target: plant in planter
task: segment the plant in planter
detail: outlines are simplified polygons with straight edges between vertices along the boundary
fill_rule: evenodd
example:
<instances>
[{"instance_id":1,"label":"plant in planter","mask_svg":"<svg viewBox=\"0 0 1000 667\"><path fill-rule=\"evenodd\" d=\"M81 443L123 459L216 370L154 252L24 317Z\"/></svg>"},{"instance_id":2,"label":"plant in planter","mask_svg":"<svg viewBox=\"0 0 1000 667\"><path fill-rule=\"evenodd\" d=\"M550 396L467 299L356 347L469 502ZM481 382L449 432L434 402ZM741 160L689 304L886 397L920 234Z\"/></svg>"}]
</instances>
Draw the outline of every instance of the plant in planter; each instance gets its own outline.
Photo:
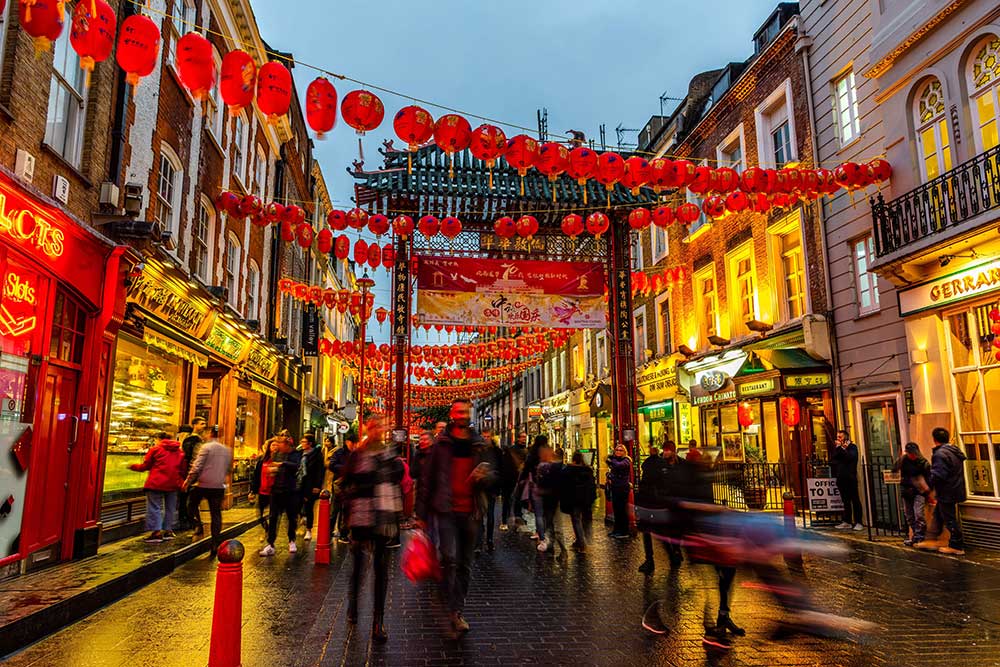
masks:
<instances>
[{"instance_id":1,"label":"plant in planter","mask_svg":"<svg viewBox=\"0 0 1000 667\"><path fill-rule=\"evenodd\" d=\"M745 461L743 466L742 487L744 499L748 508L755 510L763 510L767 503L767 488L768 476L765 457L758 446L747 444L744 451Z\"/></svg>"}]
</instances>

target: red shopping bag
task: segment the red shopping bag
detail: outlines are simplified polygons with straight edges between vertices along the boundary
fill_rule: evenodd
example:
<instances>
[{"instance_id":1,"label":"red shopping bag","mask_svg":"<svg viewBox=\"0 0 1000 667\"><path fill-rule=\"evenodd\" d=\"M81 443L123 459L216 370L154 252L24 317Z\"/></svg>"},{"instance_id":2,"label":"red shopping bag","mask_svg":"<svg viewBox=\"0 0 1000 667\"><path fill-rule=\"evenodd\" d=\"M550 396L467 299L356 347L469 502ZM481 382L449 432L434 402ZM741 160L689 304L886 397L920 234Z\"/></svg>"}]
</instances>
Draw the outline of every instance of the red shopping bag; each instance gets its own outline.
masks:
<instances>
[{"instance_id":1,"label":"red shopping bag","mask_svg":"<svg viewBox=\"0 0 1000 667\"><path fill-rule=\"evenodd\" d=\"M404 548L401 558L401 569L406 577L415 583L430 580L439 580L441 575L440 567L435 547L426 532L422 530L413 530L411 534L411 538Z\"/></svg>"}]
</instances>

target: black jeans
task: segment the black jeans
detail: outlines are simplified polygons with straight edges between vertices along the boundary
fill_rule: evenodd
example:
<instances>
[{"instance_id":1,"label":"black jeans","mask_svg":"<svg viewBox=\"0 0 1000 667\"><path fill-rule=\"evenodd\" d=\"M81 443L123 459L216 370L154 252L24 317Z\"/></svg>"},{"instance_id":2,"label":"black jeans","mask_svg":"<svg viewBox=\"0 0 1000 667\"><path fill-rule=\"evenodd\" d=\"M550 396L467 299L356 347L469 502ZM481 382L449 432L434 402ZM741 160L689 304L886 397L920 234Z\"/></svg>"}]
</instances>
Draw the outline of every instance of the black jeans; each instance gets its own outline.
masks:
<instances>
[{"instance_id":1,"label":"black jeans","mask_svg":"<svg viewBox=\"0 0 1000 667\"><path fill-rule=\"evenodd\" d=\"M307 530L311 530L314 522L314 510L317 497L310 492L310 493L302 495L301 513L305 520Z\"/></svg>"},{"instance_id":2,"label":"black jeans","mask_svg":"<svg viewBox=\"0 0 1000 667\"><path fill-rule=\"evenodd\" d=\"M659 540L667 553L671 566L676 567L682 562L682 553L679 545L663 540ZM653 545L653 538L649 529L643 531L642 536L645 560L649 562L654 562Z\"/></svg>"},{"instance_id":3,"label":"black jeans","mask_svg":"<svg viewBox=\"0 0 1000 667\"><path fill-rule=\"evenodd\" d=\"M328 529L332 537L333 532L337 531L339 536L346 536L345 529L346 510L343 506L344 502L337 500L335 496L331 501L331 507L330 520Z\"/></svg>"},{"instance_id":4,"label":"black jeans","mask_svg":"<svg viewBox=\"0 0 1000 667\"><path fill-rule=\"evenodd\" d=\"M501 514L501 522L505 524L508 523L511 514L514 488L504 488L502 491Z\"/></svg>"},{"instance_id":5,"label":"black jeans","mask_svg":"<svg viewBox=\"0 0 1000 667\"><path fill-rule=\"evenodd\" d=\"M222 519L221 515L223 502L225 493L225 489L210 489L195 487L189 495L193 497L195 511L194 516L198 516L198 522L199 530L203 530L201 526L200 515L198 511L198 505L201 499L205 499L208 504L210 514L211 548L214 553L221 542L221 537Z\"/></svg>"},{"instance_id":6,"label":"black jeans","mask_svg":"<svg viewBox=\"0 0 1000 667\"><path fill-rule=\"evenodd\" d=\"M272 492L268 525L268 531L267 542L273 547L276 539L278 524L283 513L287 518L287 535L290 543L295 541L299 508L300 503L297 494L293 492Z\"/></svg>"},{"instance_id":7,"label":"black jeans","mask_svg":"<svg viewBox=\"0 0 1000 667\"><path fill-rule=\"evenodd\" d=\"M492 494L487 494L487 509L482 521L480 523L480 530L477 542L477 547L483 546L484 534L488 544L493 544L494 540L495 515L496 501L496 496Z\"/></svg>"},{"instance_id":8,"label":"black jeans","mask_svg":"<svg viewBox=\"0 0 1000 667\"><path fill-rule=\"evenodd\" d=\"M959 525L957 513L957 504L938 501L934 509L934 518L940 529L947 528L950 534L949 541L949 547L955 549L964 550L964 539Z\"/></svg>"},{"instance_id":9,"label":"black jeans","mask_svg":"<svg viewBox=\"0 0 1000 667\"><path fill-rule=\"evenodd\" d=\"M853 525L863 522L863 514L859 492L858 480L849 478L843 479L837 478L836 483L844 506L843 517L843 522Z\"/></svg>"},{"instance_id":10,"label":"black jeans","mask_svg":"<svg viewBox=\"0 0 1000 667\"><path fill-rule=\"evenodd\" d=\"M629 491L628 487L611 488L612 505L614 518L613 533L621 535L629 534L628 501L629 495Z\"/></svg>"},{"instance_id":11,"label":"black jeans","mask_svg":"<svg viewBox=\"0 0 1000 667\"><path fill-rule=\"evenodd\" d=\"M258 494L258 520L265 533L268 531L268 522L269 518L266 512L270 503L270 495L266 494Z\"/></svg>"},{"instance_id":12,"label":"black jeans","mask_svg":"<svg viewBox=\"0 0 1000 667\"><path fill-rule=\"evenodd\" d=\"M437 515L437 525L439 540L439 547L445 576L443 582L445 596L451 612L462 612L470 584L472 565L476 540L479 529L479 522L471 513L453 513Z\"/></svg>"},{"instance_id":13,"label":"black jeans","mask_svg":"<svg viewBox=\"0 0 1000 667\"><path fill-rule=\"evenodd\" d=\"M360 588L363 582L365 566L367 558L366 547L370 547L373 555L372 562L374 577L373 607L376 620L381 620L383 616L387 589L388 569L387 546L390 540L385 536L374 534L371 528L353 528L352 533L351 549L353 565L349 588L349 611L356 615Z\"/></svg>"}]
</instances>

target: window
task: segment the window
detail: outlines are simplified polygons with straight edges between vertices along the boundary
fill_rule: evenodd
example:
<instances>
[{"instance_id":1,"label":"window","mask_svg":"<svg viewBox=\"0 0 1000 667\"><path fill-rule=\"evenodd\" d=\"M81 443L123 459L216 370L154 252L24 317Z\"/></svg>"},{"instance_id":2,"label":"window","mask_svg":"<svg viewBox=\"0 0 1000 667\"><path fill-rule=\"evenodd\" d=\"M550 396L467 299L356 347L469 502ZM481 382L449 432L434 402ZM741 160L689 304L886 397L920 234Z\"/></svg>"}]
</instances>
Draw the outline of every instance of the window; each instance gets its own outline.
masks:
<instances>
[{"instance_id":1,"label":"window","mask_svg":"<svg viewBox=\"0 0 1000 667\"><path fill-rule=\"evenodd\" d=\"M731 331L733 335L742 335L750 332L746 327L746 322L757 319L758 307L757 289L752 251L752 243L747 243L741 248L730 254L727 260L727 274L729 281L727 292L731 322Z\"/></svg>"},{"instance_id":2,"label":"window","mask_svg":"<svg viewBox=\"0 0 1000 667\"><path fill-rule=\"evenodd\" d=\"M238 307L239 302L237 288L241 262L241 247L238 241L234 235L230 235L227 241L225 268L224 285L228 291L228 298L229 302L234 308Z\"/></svg>"},{"instance_id":3,"label":"window","mask_svg":"<svg viewBox=\"0 0 1000 667\"><path fill-rule=\"evenodd\" d=\"M714 266L710 265L694 274L694 282L695 310L698 323L699 347L705 347L709 344L708 337L718 335L719 325L718 305Z\"/></svg>"},{"instance_id":4,"label":"window","mask_svg":"<svg viewBox=\"0 0 1000 667\"><path fill-rule=\"evenodd\" d=\"M1000 37L990 36L974 54L969 73L969 89L971 94L973 119L976 130L977 148L979 152L984 152L1000 144L998 136L998 122L1000 122L1000 100L997 95L1000 90Z\"/></svg>"},{"instance_id":5,"label":"window","mask_svg":"<svg viewBox=\"0 0 1000 667\"><path fill-rule=\"evenodd\" d=\"M3 62L3 58L5 47L5 39L7 31L8 12L9 12L8 8L11 3L4 3L4 6L0 10L0 70L2 70Z\"/></svg>"},{"instance_id":6,"label":"window","mask_svg":"<svg viewBox=\"0 0 1000 667\"><path fill-rule=\"evenodd\" d=\"M755 111L755 119L758 143L758 160L761 166L779 168L790 162L797 161L796 137L792 107L791 79L786 79Z\"/></svg>"},{"instance_id":7,"label":"window","mask_svg":"<svg viewBox=\"0 0 1000 667\"><path fill-rule=\"evenodd\" d=\"M744 153L744 127L742 122L734 131L730 133L716 149L716 155L718 162L718 166L731 167L741 174L745 167Z\"/></svg>"},{"instance_id":8,"label":"window","mask_svg":"<svg viewBox=\"0 0 1000 667\"><path fill-rule=\"evenodd\" d=\"M588 329L585 329L583 335L584 344L585 372L585 378L594 375L594 369L592 347L592 331Z\"/></svg>"},{"instance_id":9,"label":"window","mask_svg":"<svg viewBox=\"0 0 1000 667\"><path fill-rule=\"evenodd\" d=\"M572 363L572 369L571 374L574 382L579 383L583 382L585 378L584 374L585 370L584 364L583 349L581 345L575 344L572 348L572 353L571 357Z\"/></svg>"},{"instance_id":10,"label":"window","mask_svg":"<svg viewBox=\"0 0 1000 667\"><path fill-rule=\"evenodd\" d=\"M638 365L645 363L646 359L646 328L645 307L640 307L634 311L634 347L635 363Z\"/></svg>"},{"instance_id":11,"label":"window","mask_svg":"<svg viewBox=\"0 0 1000 667\"><path fill-rule=\"evenodd\" d=\"M206 127L219 144L221 144L223 120L225 115L219 82L217 81L206 98L204 123ZM217 73L221 71L222 58L217 51L213 49L213 57Z\"/></svg>"},{"instance_id":12,"label":"window","mask_svg":"<svg viewBox=\"0 0 1000 667\"><path fill-rule=\"evenodd\" d=\"M263 198L266 196L266 183L267 159L262 148L258 146L256 152L256 157L254 183L254 192L258 197Z\"/></svg>"},{"instance_id":13,"label":"window","mask_svg":"<svg viewBox=\"0 0 1000 667\"><path fill-rule=\"evenodd\" d=\"M80 68L79 58L74 50L70 47L69 30L64 30L61 36L54 43L53 71L50 85L44 142L74 167L79 167L81 162L85 120L87 93L85 72Z\"/></svg>"},{"instance_id":14,"label":"window","mask_svg":"<svg viewBox=\"0 0 1000 667\"><path fill-rule=\"evenodd\" d=\"M784 221L777 223L771 231L772 237L773 265L779 269L780 273L775 282L781 319L792 320L803 316L806 312L805 273L805 261L802 243L801 212L797 210L786 216Z\"/></svg>"},{"instance_id":15,"label":"window","mask_svg":"<svg viewBox=\"0 0 1000 667\"><path fill-rule=\"evenodd\" d=\"M244 181L246 173L246 165L245 161L247 133L245 113L242 112L234 118L232 143L231 152L233 173L241 184Z\"/></svg>"},{"instance_id":16,"label":"window","mask_svg":"<svg viewBox=\"0 0 1000 667\"><path fill-rule=\"evenodd\" d=\"M860 133L859 116L855 83L855 77L852 69L833 81L833 95L835 122L841 146L848 144L856 138Z\"/></svg>"},{"instance_id":17,"label":"window","mask_svg":"<svg viewBox=\"0 0 1000 667\"><path fill-rule=\"evenodd\" d=\"M652 263L656 264L669 255L669 238L667 229L654 224L649 227L652 253Z\"/></svg>"},{"instance_id":18,"label":"window","mask_svg":"<svg viewBox=\"0 0 1000 667\"><path fill-rule=\"evenodd\" d=\"M179 228L179 217L181 182L182 173L180 167L180 161L168 146L162 145L161 150L154 216L155 220L160 223L164 230L176 234Z\"/></svg>"},{"instance_id":19,"label":"window","mask_svg":"<svg viewBox=\"0 0 1000 667\"><path fill-rule=\"evenodd\" d=\"M606 331L601 331L596 334L596 354L597 378L604 378L608 372L609 362L608 336Z\"/></svg>"},{"instance_id":20,"label":"window","mask_svg":"<svg viewBox=\"0 0 1000 667\"><path fill-rule=\"evenodd\" d=\"M946 119L944 94L940 81L931 78L921 89L917 97L915 110L921 171L925 180L930 180L951 169L950 135Z\"/></svg>"},{"instance_id":21,"label":"window","mask_svg":"<svg viewBox=\"0 0 1000 667\"><path fill-rule=\"evenodd\" d=\"M631 236L632 243L631 254L631 265L633 271L641 271L643 267L642 246L642 232L640 231Z\"/></svg>"},{"instance_id":22,"label":"window","mask_svg":"<svg viewBox=\"0 0 1000 667\"><path fill-rule=\"evenodd\" d=\"M199 208L199 214L193 228L191 255L191 265L193 274L205 282L210 282L209 275L211 262L210 251L215 216L214 209L205 197L202 197Z\"/></svg>"},{"instance_id":23,"label":"window","mask_svg":"<svg viewBox=\"0 0 1000 667\"><path fill-rule=\"evenodd\" d=\"M873 236L869 235L853 242L853 252L857 285L857 294L859 310L859 314L865 314L879 310L878 276L869 270L874 260L874 253Z\"/></svg>"},{"instance_id":24,"label":"window","mask_svg":"<svg viewBox=\"0 0 1000 667\"><path fill-rule=\"evenodd\" d=\"M672 353L671 320L669 295L665 293L655 299L654 306L656 317L656 329L657 355L661 356Z\"/></svg>"},{"instance_id":25,"label":"window","mask_svg":"<svg viewBox=\"0 0 1000 667\"><path fill-rule=\"evenodd\" d=\"M690 224L688 231L689 236L708 222L707 218L702 209L702 203L697 195L685 188L685 201L697 205L699 210L699 216L694 222ZM700 162L699 166L707 166L707 159Z\"/></svg>"},{"instance_id":26,"label":"window","mask_svg":"<svg viewBox=\"0 0 1000 667\"><path fill-rule=\"evenodd\" d=\"M168 62L172 65L176 65L176 51L177 43L181 36L192 30L195 17L195 9L188 5L186 0L173 0L170 17L163 22L163 36L167 44Z\"/></svg>"},{"instance_id":27,"label":"window","mask_svg":"<svg viewBox=\"0 0 1000 667\"><path fill-rule=\"evenodd\" d=\"M255 261L250 260L247 274L247 287L246 318L249 320L259 320L259 301L260 279L260 271Z\"/></svg>"}]
</instances>

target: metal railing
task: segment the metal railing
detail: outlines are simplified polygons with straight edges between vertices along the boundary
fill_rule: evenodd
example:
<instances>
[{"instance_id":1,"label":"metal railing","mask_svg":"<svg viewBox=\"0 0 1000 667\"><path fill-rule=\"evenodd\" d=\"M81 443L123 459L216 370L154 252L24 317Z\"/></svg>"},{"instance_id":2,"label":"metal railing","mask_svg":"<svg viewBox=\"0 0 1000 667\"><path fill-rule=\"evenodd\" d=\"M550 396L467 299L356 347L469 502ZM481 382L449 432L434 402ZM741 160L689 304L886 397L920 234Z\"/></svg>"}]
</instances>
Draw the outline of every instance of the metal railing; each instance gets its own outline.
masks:
<instances>
[{"instance_id":1,"label":"metal railing","mask_svg":"<svg viewBox=\"0 0 1000 667\"><path fill-rule=\"evenodd\" d=\"M745 463L722 463L717 466L713 486L713 499L715 503L739 510L757 510L774 511L781 510L783 502L782 497L783 493L792 489L793 483L788 465L784 463L770 463L749 462Z\"/></svg>"},{"instance_id":2,"label":"metal railing","mask_svg":"<svg viewBox=\"0 0 1000 667\"><path fill-rule=\"evenodd\" d=\"M936 235L989 210L1000 208L1000 145L982 153L903 195L886 203L881 193L870 199L873 221L873 231L876 256L881 257L891 254L911 243Z\"/></svg>"}]
</instances>

